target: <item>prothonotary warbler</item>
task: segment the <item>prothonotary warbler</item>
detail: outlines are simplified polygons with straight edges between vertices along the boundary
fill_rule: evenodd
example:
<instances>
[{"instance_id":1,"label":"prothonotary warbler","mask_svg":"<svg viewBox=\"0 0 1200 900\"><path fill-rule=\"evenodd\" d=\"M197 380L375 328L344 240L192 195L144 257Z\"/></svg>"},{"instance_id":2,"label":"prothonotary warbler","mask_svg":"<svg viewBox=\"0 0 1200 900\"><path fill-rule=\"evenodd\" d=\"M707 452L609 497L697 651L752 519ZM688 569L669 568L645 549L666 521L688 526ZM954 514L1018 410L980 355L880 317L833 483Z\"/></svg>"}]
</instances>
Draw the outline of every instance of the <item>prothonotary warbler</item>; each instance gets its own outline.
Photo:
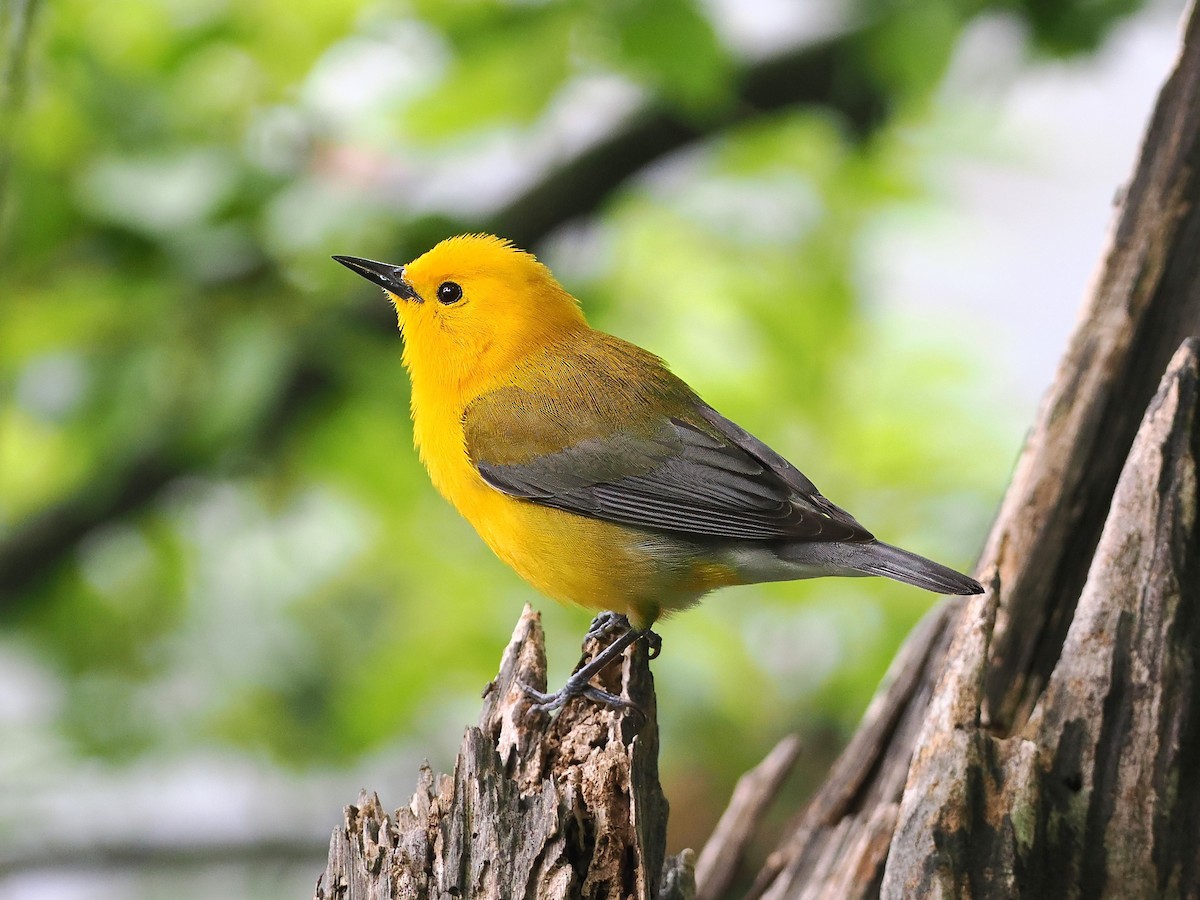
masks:
<instances>
[{"instance_id":1,"label":"prothonotary warbler","mask_svg":"<svg viewBox=\"0 0 1200 900\"><path fill-rule=\"evenodd\" d=\"M558 694L536 696L543 708L555 708L576 694L614 701L588 681L639 636L658 641L650 628L661 615L689 607L715 587L814 577L880 575L943 594L981 593L979 582L937 563L877 540L849 514L825 498L805 475L772 449L705 403L655 355L588 325L578 302L535 257L492 235L451 237L405 266L345 256L333 258L383 289L394 303L403 337L403 361L410 375L415 444L436 488L459 510L496 554L532 585L555 600L611 612L621 634L591 665L578 671Z\"/></svg>"}]
</instances>

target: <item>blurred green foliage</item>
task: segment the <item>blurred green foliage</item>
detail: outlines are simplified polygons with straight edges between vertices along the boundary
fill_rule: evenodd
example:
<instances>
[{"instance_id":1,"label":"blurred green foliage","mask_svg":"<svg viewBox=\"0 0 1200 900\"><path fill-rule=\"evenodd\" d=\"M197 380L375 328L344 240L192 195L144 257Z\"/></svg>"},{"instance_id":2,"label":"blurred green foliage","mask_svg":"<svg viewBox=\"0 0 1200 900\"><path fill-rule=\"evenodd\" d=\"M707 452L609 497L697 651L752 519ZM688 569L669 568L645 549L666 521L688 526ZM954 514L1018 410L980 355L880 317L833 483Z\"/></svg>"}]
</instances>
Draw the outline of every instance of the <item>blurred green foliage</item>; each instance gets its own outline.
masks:
<instances>
[{"instance_id":1,"label":"blurred green foliage","mask_svg":"<svg viewBox=\"0 0 1200 900\"><path fill-rule=\"evenodd\" d=\"M413 452L399 342L382 299L327 258L342 252L403 262L446 234L504 223L506 205L592 141L652 107L668 110L700 138L632 180L615 178L599 212L567 215L534 246L582 300L594 323L660 353L712 403L795 460L824 492L885 538L969 569L1016 451L1000 388L967 316L953 322L898 321L872 306L863 269L864 234L881 212L925 197L929 150L910 137L930 119L930 98L964 24L985 10L1023 20L1032 45L1049 52L1087 50L1133 2L864 2L843 11L842 64L880 91L880 118L855 123L840 108L836 82L824 102L745 109L738 87L760 62L717 31L711 7L686 0L570 0L526 3L347 0L56 0L41 5L29 48L23 104L11 112L0 268L0 622L11 638L32 645L65 684L56 722L80 753L120 758L214 742L263 749L295 766L347 760L401 741L445 765L526 599L545 609L555 679L570 667L587 616L549 607L500 564L432 490ZM681 820L707 824L734 778L789 728L806 732L812 780L855 721L902 637L932 600L905 586L866 580L731 589L662 627L666 650L657 665L665 774L680 787Z\"/></svg>"}]
</instances>

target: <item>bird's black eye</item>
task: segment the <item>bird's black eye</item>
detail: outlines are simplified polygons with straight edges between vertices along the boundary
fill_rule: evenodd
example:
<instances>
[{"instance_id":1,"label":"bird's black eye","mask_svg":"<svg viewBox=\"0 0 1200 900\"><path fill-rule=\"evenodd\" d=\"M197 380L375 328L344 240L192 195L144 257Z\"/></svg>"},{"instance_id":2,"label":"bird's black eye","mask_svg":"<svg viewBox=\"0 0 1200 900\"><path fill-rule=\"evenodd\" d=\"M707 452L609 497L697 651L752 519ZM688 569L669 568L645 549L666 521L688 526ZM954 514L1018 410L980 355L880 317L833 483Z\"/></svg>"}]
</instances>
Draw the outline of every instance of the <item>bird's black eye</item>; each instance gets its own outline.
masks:
<instances>
[{"instance_id":1,"label":"bird's black eye","mask_svg":"<svg viewBox=\"0 0 1200 900\"><path fill-rule=\"evenodd\" d=\"M440 284L437 290L437 298L442 304L449 305L454 303L461 299L463 295L462 289L459 284L451 281L447 281Z\"/></svg>"}]
</instances>

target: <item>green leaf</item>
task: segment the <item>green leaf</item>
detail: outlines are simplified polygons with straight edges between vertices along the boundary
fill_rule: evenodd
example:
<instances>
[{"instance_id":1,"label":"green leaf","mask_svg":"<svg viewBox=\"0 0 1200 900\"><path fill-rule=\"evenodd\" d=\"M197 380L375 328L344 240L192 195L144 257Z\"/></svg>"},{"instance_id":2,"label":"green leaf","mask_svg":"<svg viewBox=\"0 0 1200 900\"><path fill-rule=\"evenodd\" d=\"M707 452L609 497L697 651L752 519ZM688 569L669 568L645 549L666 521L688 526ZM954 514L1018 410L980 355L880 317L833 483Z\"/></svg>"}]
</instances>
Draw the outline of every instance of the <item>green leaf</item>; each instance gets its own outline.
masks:
<instances>
[{"instance_id":1,"label":"green leaf","mask_svg":"<svg viewBox=\"0 0 1200 900\"><path fill-rule=\"evenodd\" d=\"M539 115L570 73L568 57L570 35L575 16L567 9L552 7L510 17L482 36L475 31L459 36L454 48L455 56L445 80L433 92L414 102L405 113L406 136L415 143L428 142L487 126L529 123Z\"/></svg>"},{"instance_id":2,"label":"green leaf","mask_svg":"<svg viewBox=\"0 0 1200 900\"><path fill-rule=\"evenodd\" d=\"M692 116L705 116L724 106L732 99L731 62L718 40L711 23L690 0L605 0L596 9L599 22L611 28L614 39L606 61L658 96Z\"/></svg>"}]
</instances>

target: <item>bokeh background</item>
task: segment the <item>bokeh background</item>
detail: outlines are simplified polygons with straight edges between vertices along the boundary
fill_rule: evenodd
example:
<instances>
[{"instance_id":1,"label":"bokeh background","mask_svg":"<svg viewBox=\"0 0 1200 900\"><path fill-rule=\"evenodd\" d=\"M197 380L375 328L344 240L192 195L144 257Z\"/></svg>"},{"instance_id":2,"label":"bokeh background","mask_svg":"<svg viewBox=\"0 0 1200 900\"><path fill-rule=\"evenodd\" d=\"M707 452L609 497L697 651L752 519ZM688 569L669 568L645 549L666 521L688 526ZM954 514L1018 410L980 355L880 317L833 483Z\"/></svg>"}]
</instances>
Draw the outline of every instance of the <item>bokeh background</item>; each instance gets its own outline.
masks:
<instances>
[{"instance_id":1,"label":"bokeh background","mask_svg":"<svg viewBox=\"0 0 1200 900\"><path fill-rule=\"evenodd\" d=\"M413 452L399 337L380 293L328 259L333 252L404 262L451 233L494 230L541 254L599 326L656 351L712 404L776 447L881 537L969 570L1080 301L1155 93L1172 61L1181 3L1096 0L790 2L779 0L0 0L0 894L0 898L309 897L342 805L370 786L391 806L405 803L422 758L446 770L525 601L543 609L554 682L568 674L589 617L536 598L434 493ZM738 776L792 730L805 747L791 797L811 791L850 732L903 636L936 598L888 581L832 580L727 590L661 627L665 651L655 665L674 850L702 844Z\"/></svg>"}]
</instances>

